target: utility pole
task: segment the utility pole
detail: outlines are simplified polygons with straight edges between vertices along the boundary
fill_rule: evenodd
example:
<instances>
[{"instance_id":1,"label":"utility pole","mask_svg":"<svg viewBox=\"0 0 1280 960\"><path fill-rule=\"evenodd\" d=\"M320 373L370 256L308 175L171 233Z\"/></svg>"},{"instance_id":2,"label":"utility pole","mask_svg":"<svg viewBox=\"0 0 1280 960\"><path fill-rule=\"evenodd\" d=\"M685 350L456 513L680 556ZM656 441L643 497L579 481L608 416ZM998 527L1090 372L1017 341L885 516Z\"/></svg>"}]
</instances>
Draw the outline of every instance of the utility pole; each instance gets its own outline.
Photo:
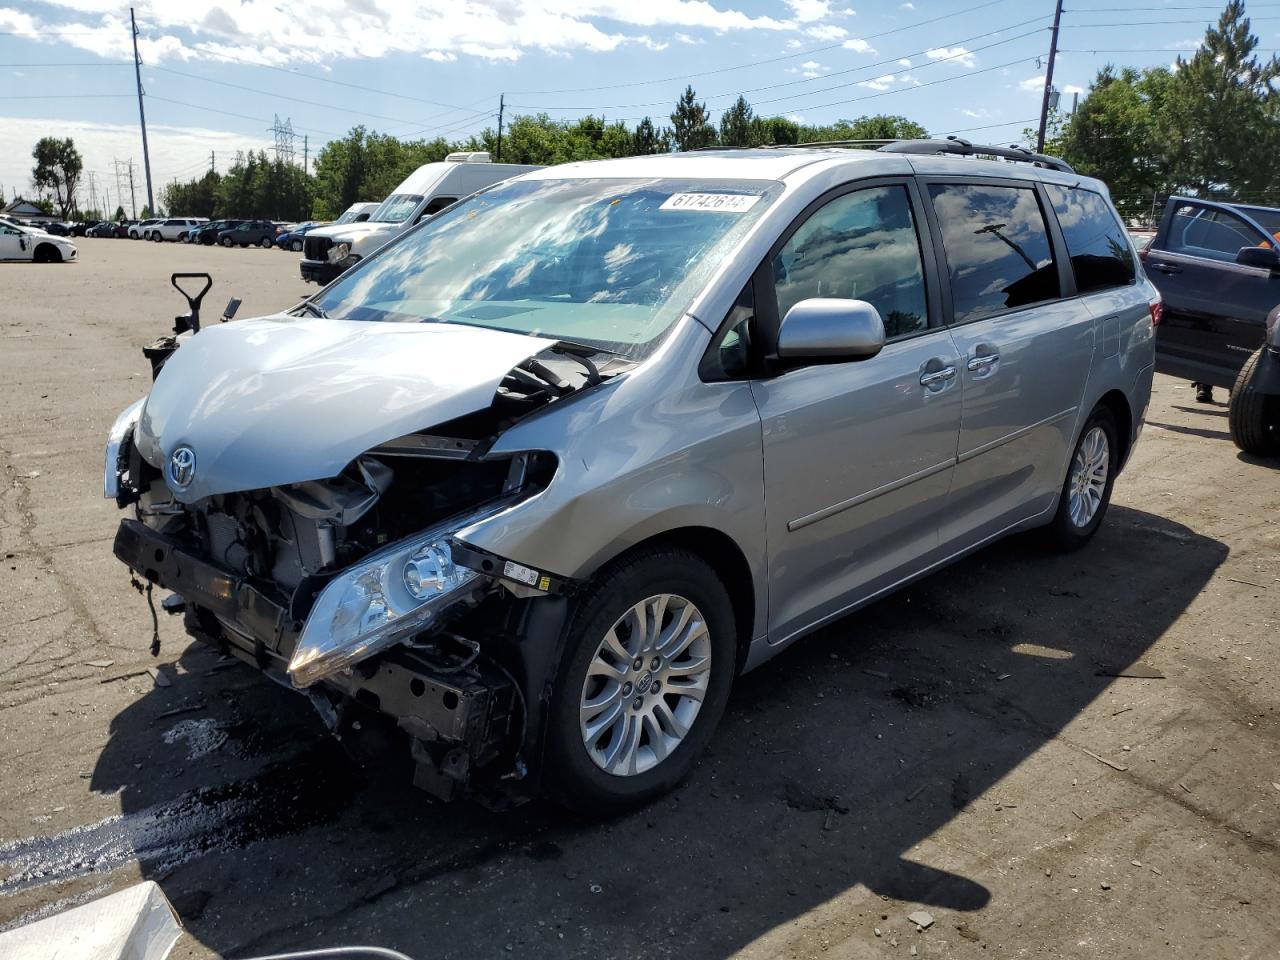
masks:
<instances>
[{"instance_id":1,"label":"utility pole","mask_svg":"<svg viewBox=\"0 0 1280 960\"><path fill-rule=\"evenodd\" d=\"M133 8L130 9L132 39L135 65L135 77L139 107L145 170L146 173L148 208L154 216L155 211L150 168L143 97L143 91L140 75L140 67L141 61L138 53L137 38L139 34Z\"/></svg>"},{"instance_id":2,"label":"utility pole","mask_svg":"<svg viewBox=\"0 0 1280 960\"><path fill-rule=\"evenodd\" d=\"M216 156L215 151L211 150L210 157L210 172L216 172Z\"/></svg>"},{"instance_id":3,"label":"utility pole","mask_svg":"<svg viewBox=\"0 0 1280 960\"><path fill-rule=\"evenodd\" d=\"M309 147L308 136L304 134L304 175L305 177L308 173Z\"/></svg>"},{"instance_id":4,"label":"utility pole","mask_svg":"<svg viewBox=\"0 0 1280 960\"><path fill-rule=\"evenodd\" d=\"M130 190L132 219L137 219L136 196L134 186L134 162L131 157L128 163L128 170ZM148 195L150 198L150 179L148 174ZM154 215L153 207L150 212Z\"/></svg>"},{"instance_id":5,"label":"utility pole","mask_svg":"<svg viewBox=\"0 0 1280 960\"><path fill-rule=\"evenodd\" d=\"M1048 118L1050 95L1052 88L1054 67L1058 42L1059 28L1062 11L1062 0L1056 0L1055 12L1051 35L1051 43L1049 51L1036 148L1036 152L1043 152L1045 145L1046 130Z\"/></svg>"},{"instance_id":6,"label":"utility pole","mask_svg":"<svg viewBox=\"0 0 1280 960\"><path fill-rule=\"evenodd\" d=\"M504 94L500 94L500 102L498 118L498 123L496 147L496 155L495 162L501 162L501 156L504 110Z\"/></svg>"},{"instance_id":7,"label":"utility pole","mask_svg":"<svg viewBox=\"0 0 1280 960\"><path fill-rule=\"evenodd\" d=\"M88 171L89 187L89 192L90 198L89 203L90 209L97 210L97 201L96 192L95 171Z\"/></svg>"}]
</instances>

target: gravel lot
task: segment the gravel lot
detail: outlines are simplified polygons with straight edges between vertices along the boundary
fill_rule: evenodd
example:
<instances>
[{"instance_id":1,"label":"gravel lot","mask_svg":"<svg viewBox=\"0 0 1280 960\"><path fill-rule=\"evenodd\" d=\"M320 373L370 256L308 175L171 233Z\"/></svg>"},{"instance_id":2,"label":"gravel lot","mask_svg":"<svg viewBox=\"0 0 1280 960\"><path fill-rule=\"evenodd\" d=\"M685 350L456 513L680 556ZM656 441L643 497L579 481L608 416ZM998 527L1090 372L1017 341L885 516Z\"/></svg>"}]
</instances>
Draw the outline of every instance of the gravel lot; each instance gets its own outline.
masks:
<instances>
[{"instance_id":1,"label":"gravel lot","mask_svg":"<svg viewBox=\"0 0 1280 960\"><path fill-rule=\"evenodd\" d=\"M305 701L185 640L175 619L161 621L162 654L150 658L148 610L110 549L119 512L101 497L103 442L115 413L145 391L149 378L139 349L185 311L167 279L175 269L214 273L204 319L215 320L229 296L243 297L242 318L285 306L304 293L293 253L83 239L76 265L0 265L0 554L0 927L36 918L149 877L160 882L188 929L174 956L247 955L341 943L378 943L424 958L793 957L1274 957L1280 926L1280 662L1280 465L1239 457L1226 432L1226 406L1197 406L1187 385L1159 377L1147 427L1099 537L1081 554L1047 555L1028 537L1002 543L818 634L738 683L721 731L690 780L674 795L617 822L586 826L540 804L497 815L470 805L436 806L407 786L362 777L326 737ZM906 916L923 908L934 922L921 931Z\"/></svg>"}]
</instances>

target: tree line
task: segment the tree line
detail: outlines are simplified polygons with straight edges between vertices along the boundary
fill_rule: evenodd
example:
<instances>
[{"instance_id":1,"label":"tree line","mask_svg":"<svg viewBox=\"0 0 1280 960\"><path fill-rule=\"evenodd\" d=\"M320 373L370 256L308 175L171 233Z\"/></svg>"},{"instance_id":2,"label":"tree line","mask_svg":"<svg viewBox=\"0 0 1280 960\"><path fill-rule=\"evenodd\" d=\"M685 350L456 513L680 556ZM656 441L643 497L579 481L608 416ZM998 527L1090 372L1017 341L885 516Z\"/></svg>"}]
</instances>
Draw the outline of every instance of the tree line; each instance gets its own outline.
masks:
<instances>
[{"instance_id":1,"label":"tree line","mask_svg":"<svg viewBox=\"0 0 1280 960\"><path fill-rule=\"evenodd\" d=\"M1280 205L1280 169L1274 159L1280 152L1280 95L1272 86L1280 76L1280 60L1257 58L1258 38L1253 34L1241 0L1230 0L1215 26L1208 29L1200 47L1188 58L1178 57L1173 66L1137 69L1108 65L1099 71L1075 114L1058 122L1055 136L1045 149L1062 156L1080 172L1106 181L1121 212L1132 221L1157 216L1168 195L1183 194L1270 206Z\"/></svg>"}]
</instances>

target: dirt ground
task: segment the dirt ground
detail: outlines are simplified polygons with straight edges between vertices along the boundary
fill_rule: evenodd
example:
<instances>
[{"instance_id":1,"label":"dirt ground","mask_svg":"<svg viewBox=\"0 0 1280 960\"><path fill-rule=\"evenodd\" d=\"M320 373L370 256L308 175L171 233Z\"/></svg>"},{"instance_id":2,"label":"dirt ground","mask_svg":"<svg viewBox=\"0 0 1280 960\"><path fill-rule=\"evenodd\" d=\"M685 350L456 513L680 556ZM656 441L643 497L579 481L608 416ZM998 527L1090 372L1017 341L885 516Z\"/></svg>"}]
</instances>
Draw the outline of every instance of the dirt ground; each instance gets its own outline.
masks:
<instances>
[{"instance_id":1,"label":"dirt ground","mask_svg":"<svg viewBox=\"0 0 1280 960\"><path fill-rule=\"evenodd\" d=\"M217 281L204 313L212 321L233 294L247 317L287 305L303 293L294 254L84 239L77 265L0 265L0 927L25 922L151 877L172 900L186 928L175 957L243 956L351 942L395 947L420 960L514 955L551 958L1070 957L1271 958L1280 950L1280 655L1280 465L1240 457L1227 436L1225 405L1197 406L1187 385L1159 377L1145 432L1098 538L1075 556L1049 555L1026 536L995 546L814 636L738 683L721 729L689 781L673 795L616 822L583 825L540 803L500 815L469 805L437 806L406 785L361 776L326 737L307 702L185 640L175 619L161 619L162 654L150 658L148 610L110 550L119 511L101 497L103 440L116 413L148 388L141 346L168 328L183 302L167 285L171 270L210 270ZM922 931L906 917L919 909L933 918Z\"/></svg>"}]
</instances>

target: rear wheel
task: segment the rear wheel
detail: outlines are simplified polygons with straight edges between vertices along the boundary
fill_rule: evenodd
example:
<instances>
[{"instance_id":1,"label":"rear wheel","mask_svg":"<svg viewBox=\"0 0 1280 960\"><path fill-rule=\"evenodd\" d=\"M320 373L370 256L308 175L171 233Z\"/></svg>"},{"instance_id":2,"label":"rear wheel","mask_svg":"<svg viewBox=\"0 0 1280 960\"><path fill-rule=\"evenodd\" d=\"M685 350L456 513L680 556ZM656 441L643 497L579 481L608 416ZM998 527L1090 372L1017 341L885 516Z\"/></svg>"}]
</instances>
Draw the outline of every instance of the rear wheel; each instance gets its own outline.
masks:
<instances>
[{"instance_id":1,"label":"rear wheel","mask_svg":"<svg viewBox=\"0 0 1280 960\"><path fill-rule=\"evenodd\" d=\"M163 242L163 237L160 232L156 231L151 234L151 239L155 242Z\"/></svg>"},{"instance_id":2,"label":"rear wheel","mask_svg":"<svg viewBox=\"0 0 1280 960\"><path fill-rule=\"evenodd\" d=\"M736 665L736 636L733 610L723 583L702 559L684 550L664 549L638 555L606 569L584 596L570 622L564 655L553 696L547 731L548 788L561 803L583 813L602 814L643 803L673 788L689 771L723 714Z\"/></svg>"},{"instance_id":3,"label":"rear wheel","mask_svg":"<svg viewBox=\"0 0 1280 960\"><path fill-rule=\"evenodd\" d=\"M264 236L260 241L260 246L265 249L269 249L273 244L272 240L268 237Z\"/></svg>"},{"instance_id":4,"label":"rear wheel","mask_svg":"<svg viewBox=\"0 0 1280 960\"><path fill-rule=\"evenodd\" d=\"M225 247L229 248L233 245L234 241L229 237L223 237L220 241L221 245Z\"/></svg>"},{"instance_id":5,"label":"rear wheel","mask_svg":"<svg viewBox=\"0 0 1280 960\"><path fill-rule=\"evenodd\" d=\"M1265 347L1254 352L1245 363L1238 375L1231 393L1229 408L1229 428L1233 441L1240 450L1258 456L1280 456L1280 397L1261 393L1252 385Z\"/></svg>"},{"instance_id":6,"label":"rear wheel","mask_svg":"<svg viewBox=\"0 0 1280 960\"><path fill-rule=\"evenodd\" d=\"M1047 530L1053 544L1064 550L1073 550L1084 546L1096 532L1106 513L1119 460L1118 434L1113 415L1107 407L1094 407L1079 436L1071 458L1055 516Z\"/></svg>"},{"instance_id":7,"label":"rear wheel","mask_svg":"<svg viewBox=\"0 0 1280 960\"><path fill-rule=\"evenodd\" d=\"M294 252L301 252L303 248L303 245L301 241L293 240L290 245L290 249Z\"/></svg>"}]
</instances>

